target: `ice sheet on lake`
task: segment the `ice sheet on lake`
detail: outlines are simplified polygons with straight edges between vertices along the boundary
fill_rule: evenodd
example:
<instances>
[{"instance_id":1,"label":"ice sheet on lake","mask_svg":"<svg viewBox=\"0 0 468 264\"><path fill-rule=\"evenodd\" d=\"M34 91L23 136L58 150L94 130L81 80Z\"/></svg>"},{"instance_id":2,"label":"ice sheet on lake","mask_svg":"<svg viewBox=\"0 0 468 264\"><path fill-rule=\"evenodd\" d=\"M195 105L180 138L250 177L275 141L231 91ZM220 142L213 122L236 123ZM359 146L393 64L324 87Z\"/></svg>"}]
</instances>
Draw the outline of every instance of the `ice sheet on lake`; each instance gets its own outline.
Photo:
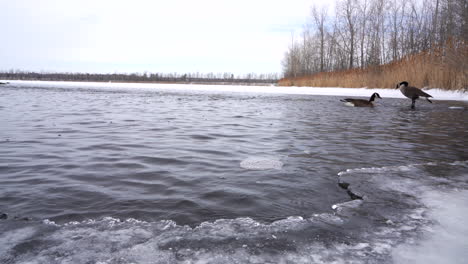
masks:
<instances>
[{"instance_id":1,"label":"ice sheet on lake","mask_svg":"<svg viewBox=\"0 0 468 264\"><path fill-rule=\"evenodd\" d=\"M467 228L465 222L468 210L468 161L459 161L450 163L436 162L410 165L352 169L341 172L339 176L341 183L346 182L351 190L362 194L363 199L347 201L332 207L336 210L330 213L315 214L308 217L293 216L270 223L263 223L250 218L222 219L202 223L193 227L179 225L169 220L150 222L133 219L122 220L109 217L78 222L58 223L48 220L25 221L12 219L2 220L0 227L1 238L0 243L0 262L5 263L429 263L459 263L467 258L466 245Z\"/></svg>"},{"instance_id":2,"label":"ice sheet on lake","mask_svg":"<svg viewBox=\"0 0 468 264\"><path fill-rule=\"evenodd\" d=\"M392 252L392 259L397 263L464 263L468 257L468 242L466 238L468 234L468 228L465 223L468 216L468 161L457 161L452 163L434 162L401 166L394 166L375 168L361 168L347 170L339 173L341 185L347 187L349 192L363 199L362 205L366 211L375 211L387 218L387 222L393 225L397 222L409 224L403 230L411 231L417 229L421 234L398 245ZM406 212L407 219L403 221L392 216L399 216L391 212L395 207ZM339 210L341 206L335 204L334 209ZM381 209L381 205L391 205Z\"/></svg>"},{"instance_id":3,"label":"ice sheet on lake","mask_svg":"<svg viewBox=\"0 0 468 264\"><path fill-rule=\"evenodd\" d=\"M455 190L450 192L442 192L434 191L425 193L422 198L424 202L428 205L430 209L428 213L429 217L436 222L435 226L429 226L425 228L425 233L423 239L414 243L406 243L399 246L393 251L393 257L396 263L413 263L417 264L430 263L451 263L464 264L468 259L468 239L468 227L466 224L468 217L468 190Z\"/></svg>"},{"instance_id":4,"label":"ice sheet on lake","mask_svg":"<svg viewBox=\"0 0 468 264\"><path fill-rule=\"evenodd\" d=\"M458 109L463 110L464 108L465 107L457 106L450 106L449 109Z\"/></svg>"},{"instance_id":5,"label":"ice sheet on lake","mask_svg":"<svg viewBox=\"0 0 468 264\"><path fill-rule=\"evenodd\" d=\"M89 89L93 88L106 89L135 89L152 90L156 89L160 90L179 91L217 92L263 93L270 94L293 94L316 95L345 96L350 96L369 97L373 92L377 92L384 98L405 98L398 89L351 88L329 87L292 87L264 86L213 85L181 84L166 84L144 83L116 83L94 82L70 82L48 81L10 81L9 87L45 87L68 88L76 88ZM438 89L425 89L425 91L433 96L435 100L453 100L468 101L468 92L456 91L450 91Z\"/></svg>"}]
</instances>

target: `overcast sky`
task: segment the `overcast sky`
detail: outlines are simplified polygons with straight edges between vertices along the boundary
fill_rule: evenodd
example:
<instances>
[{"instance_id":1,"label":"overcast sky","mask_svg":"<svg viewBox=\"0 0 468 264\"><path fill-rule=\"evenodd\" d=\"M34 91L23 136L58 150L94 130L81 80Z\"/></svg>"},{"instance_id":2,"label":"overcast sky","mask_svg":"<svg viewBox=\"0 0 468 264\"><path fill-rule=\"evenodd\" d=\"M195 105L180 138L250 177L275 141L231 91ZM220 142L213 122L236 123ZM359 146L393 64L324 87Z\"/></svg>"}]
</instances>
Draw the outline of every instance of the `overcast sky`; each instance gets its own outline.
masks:
<instances>
[{"instance_id":1,"label":"overcast sky","mask_svg":"<svg viewBox=\"0 0 468 264\"><path fill-rule=\"evenodd\" d=\"M221 72L232 72L238 74L253 72L260 73L281 72L281 60L291 40L291 32L300 32L310 13L310 8L314 3L327 2L318 0L287 0L279 1L257 0L233 0L229 1L213 0L168 0L164 1L150 0L131 0L127 1L105 0L0 0L0 70L18 69L39 71L112 72Z\"/></svg>"}]
</instances>

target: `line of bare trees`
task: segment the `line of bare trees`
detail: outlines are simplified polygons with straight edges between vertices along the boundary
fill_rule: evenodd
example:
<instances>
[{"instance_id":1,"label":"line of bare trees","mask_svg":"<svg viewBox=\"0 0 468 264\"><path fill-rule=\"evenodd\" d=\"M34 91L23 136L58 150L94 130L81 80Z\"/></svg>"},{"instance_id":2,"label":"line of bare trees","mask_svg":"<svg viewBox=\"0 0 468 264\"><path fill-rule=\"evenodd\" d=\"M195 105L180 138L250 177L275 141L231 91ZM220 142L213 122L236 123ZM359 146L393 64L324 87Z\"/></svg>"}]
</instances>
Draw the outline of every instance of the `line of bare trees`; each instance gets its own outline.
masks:
<instances>
[{"instance_id":1,"label":"line of bare trees","mask_svg":"<svg viewBox=\"0 0 468 264\"><path fill-rule=\"evenodd\" d=\"M450 43L451 47L456 46L466 46L468 42L468 0L336 0L335 12L330 12L327 7L312 6L310 15L301 35L296 39L293 35L291 44L283 59L283 73L285 77L296 77L314 74L320 72L335 71L380 65L403 58L408 55L430 50L441 50ZM465 65L467 58L458 58L459 62Z\"/></svg>"},{"instance_id":2,"label":"line of bare trees","mask_svg":"<svg viewBox=\"0 0 468 264\"><path fill-rule=\"evenodd\" d=\"M278 73L262 74L250 73L242 75L235 75L231 73L186 73L182 74L176 73L151 73L147 72L141 73L115 73L111 74L89 73L68 73L38 72L34 72L18 70L11 70L0 72L0 79L11 80L31 80L54 81L78 81L117 82L159 82L182 83L218 83L253 84L267 84L276 83L280 77Z\"/></svg>"}]
</instances>

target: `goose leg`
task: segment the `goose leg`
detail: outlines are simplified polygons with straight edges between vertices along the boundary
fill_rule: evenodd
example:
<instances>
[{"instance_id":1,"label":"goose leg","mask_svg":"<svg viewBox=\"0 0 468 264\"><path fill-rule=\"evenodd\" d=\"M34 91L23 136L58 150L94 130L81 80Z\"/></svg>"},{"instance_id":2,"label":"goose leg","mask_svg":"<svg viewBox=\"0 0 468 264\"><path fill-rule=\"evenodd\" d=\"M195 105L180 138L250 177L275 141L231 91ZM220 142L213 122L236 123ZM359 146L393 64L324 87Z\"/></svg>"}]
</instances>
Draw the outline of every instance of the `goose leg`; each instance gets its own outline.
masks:
<instances>
[{"instance_id":1,"label":"goose leg","mask_svg":"<svg viewBox=\"0 0 468 264\"><path fill-rule=\"evenodd\" d=\"M426 100L430 102L431 103L432 103L431 99L430 101L429 98L426 97Z\"/></svg>"},{"instance_id":2,"label":"goose leg","mask_svg":"<svg viewBox=\"0 0 468 264\"><path fill-rule=\"evenodd\" d=\"M412 99L412 102L411 109L415 109L415 103L416 99Z\"/></svg>"}]
</instances>

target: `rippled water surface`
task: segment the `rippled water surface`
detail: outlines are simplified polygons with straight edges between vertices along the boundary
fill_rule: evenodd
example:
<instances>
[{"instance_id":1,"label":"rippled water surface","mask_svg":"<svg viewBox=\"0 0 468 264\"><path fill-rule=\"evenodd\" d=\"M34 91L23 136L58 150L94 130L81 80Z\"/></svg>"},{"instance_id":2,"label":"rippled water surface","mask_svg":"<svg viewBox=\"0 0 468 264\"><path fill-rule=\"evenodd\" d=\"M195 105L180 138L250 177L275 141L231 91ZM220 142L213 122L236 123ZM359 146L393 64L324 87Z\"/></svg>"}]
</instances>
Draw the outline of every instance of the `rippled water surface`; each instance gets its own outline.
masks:
<instances>
[{"instance_id":1,"label":"rippled water surface","mask_svg":"<svg viewBox=\"0 0 468 264\"><path fill-rule=\"evenodd\" d=\"M371 246L375 256L362 262L392 261L388 248L362 244L367 239L358 235L365 224L376 230L391 216L372 216L378 209L362 206L360 212L338 216L332 205L349 204L351 194L339 186L338 172L359 168L391 168L386 177L402 177L417 182L419 178L440 177L453 174L457 182L445 177L443 182L466 190L466 164L452 164L467 161L468 115L466 103L453 101L418 102L415 110L410 110L410 100L383 98L375 108L350 108L339 102L340 97L320 96L178 91L151 89L125 89L22 87L11 85L0 88L0 212L5 214L0 234L10 239L0 244L0 259L12 263L35 259L40 263L80 262L88 257L95 262L119 263L114 257L118 256L123 262L158 263L206 259L208 263L222 263L229 254L242 263L276 262L274 255L297 252L283 261L310 263L311 259L329 262ZM409 190L404 189L400 204L391 211L395 219L414 214L401 211L428 207L420 202L406 201L408 196L419 196ZM86 248L87 238L101 232L103 236L93 239L101 253L91 251L85 256L75 256L66 250L75 247ZM364 197L382 179L374 177L371 185L358 189L355 193ZM312 247L324 247L331 252L312 258ZM106 248L113 240L121 242L114 251L107 252ZM147 243L140 252L149 259L138 259L134 249ZM411 173L400 166L420 164ZM56 241L71 243L68 248L57 248ZM370 200L387 207L388 200ZM164 239L150 242L161 234L166 235ZM166 238L179 236L183 241Z\"/></svg>"}]
</instances>

